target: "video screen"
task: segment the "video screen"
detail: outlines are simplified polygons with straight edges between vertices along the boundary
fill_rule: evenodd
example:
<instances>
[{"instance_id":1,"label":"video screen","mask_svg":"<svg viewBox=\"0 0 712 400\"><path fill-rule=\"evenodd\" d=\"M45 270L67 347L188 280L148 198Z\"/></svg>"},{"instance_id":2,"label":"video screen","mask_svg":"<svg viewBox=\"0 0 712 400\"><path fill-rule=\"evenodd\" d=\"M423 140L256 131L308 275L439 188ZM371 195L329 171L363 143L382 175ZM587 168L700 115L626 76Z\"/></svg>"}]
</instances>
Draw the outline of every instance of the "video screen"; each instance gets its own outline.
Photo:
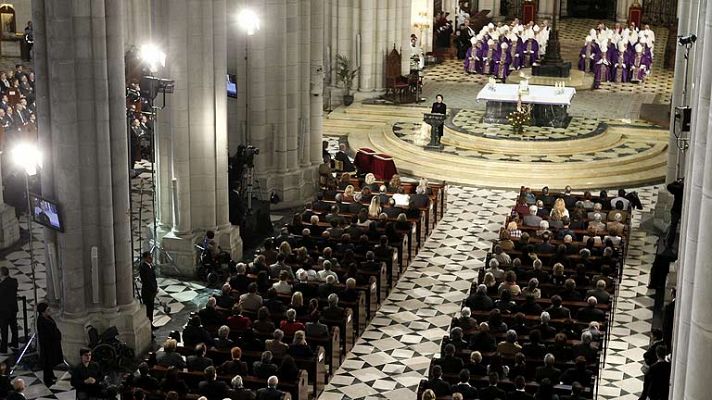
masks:
<instances>
[{"instance_id":1,"label":"video screen","mask_svg":"<svg viewBox=\"0 0 712 400\"><path fill-rule=\"evenodd\" d=\"M52 201L31 193L30 196L30 200L32 207L32 215L33 221L51 229L63 232L64 229L58 204Z\"/></svg>"},{"instance_id":2,"label":"video screen","mask_svg":"<svg viewBox=\"0 0 712 400\"><path fill-rule=\"evenodd\" d=\"M237 86L236 79L235 75L227 74L227 93L228 97L237 98Z\"/></svg>"}]
</instances>

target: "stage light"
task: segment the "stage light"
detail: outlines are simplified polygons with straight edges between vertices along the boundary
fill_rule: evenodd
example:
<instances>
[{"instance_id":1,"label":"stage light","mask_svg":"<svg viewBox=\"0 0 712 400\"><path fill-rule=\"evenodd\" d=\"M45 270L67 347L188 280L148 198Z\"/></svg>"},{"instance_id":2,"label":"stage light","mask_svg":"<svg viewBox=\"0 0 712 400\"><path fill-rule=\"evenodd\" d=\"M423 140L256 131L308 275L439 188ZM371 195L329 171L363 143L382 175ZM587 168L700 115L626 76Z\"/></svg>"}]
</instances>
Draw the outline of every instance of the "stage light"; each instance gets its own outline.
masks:
<instances>
[{"instance_id":1,"label":"stage light","mask_svg":"<svg viewBox=\"0 0 712 400\"><path fill-rule=\"evenodd\" d=\"M260 28L260 21L258 15L253 11L249 9L242 9L237 16L237 20L239 27L246 32L248 36L254 35Z\"/></svg>"},{"instance_id":2,"label":"stage light","mask_svg":"<svg viewBox=\"0 0 712 400\"><path fill-rule=\"evenodd\" d=\"M148 43L141 46L139 50L139 56L142 61L147 65L152 72L156 72L159 66L161 67L165 67L166 55L159 47L152 43Z\"/></svg>"},{"instance_id":3,"label":"stage light","mask_svg":"<svg viewBox=\"0 0 712 400\"><path fill-rule=\"evenodd\" d=\"M697 39L697 37L694 33L689 35L683 36L678 36L678 42L679 44L684 46L691 45L695 43Z\"/></svg>"},{"instance_id":4,"label":"stage light","mask_svg":"<svg viewBox=\"0 0 712 400\"><path fill-rule=\"evenodd\" d=\"M42 163L42 155L36 145L29 143L21 143L12 149L12 158L14 163L19 167L23 168L29 177L37 174L38 167L41 167Z\"/></svg>"}]
</instances>

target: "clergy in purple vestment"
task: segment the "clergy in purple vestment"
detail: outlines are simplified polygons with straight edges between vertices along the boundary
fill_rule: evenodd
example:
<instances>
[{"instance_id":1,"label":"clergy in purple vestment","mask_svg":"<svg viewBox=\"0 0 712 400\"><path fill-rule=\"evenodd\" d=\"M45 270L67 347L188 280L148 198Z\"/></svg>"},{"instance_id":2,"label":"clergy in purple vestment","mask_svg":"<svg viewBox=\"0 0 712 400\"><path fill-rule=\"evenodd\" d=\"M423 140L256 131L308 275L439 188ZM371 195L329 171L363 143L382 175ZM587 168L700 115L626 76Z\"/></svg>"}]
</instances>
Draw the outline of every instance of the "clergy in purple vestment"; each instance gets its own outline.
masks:
<instances>
[{"instance_id":1,"label":"clergy in purple vestment","mask_svg":"<svg viewBox=\"0 0 712 400\"><path fill-rule=\"evenodd\" d=\"M620 41L618 44L618 48L615 52L615 54L612 58L613 62L613 77L612 81L618 83L623 83L628 81L628 62L627 41Z\"/></svg>"},{"instance_id":2,"label":"clergy in purple vestment","mask_svg":"<svg viewBox=\"0 0 712 400\"><path fill-rule=\"evenodd\" d=\"M635 54L630 61L630 81L634 83L643 83L645 79L649 73L650 63L650 59L645 55L643 46L640 43L635 45Z\"/></svg>"},{"instance_id":3,"label":"clergy in purple vestment","mask_svg":"<svg viewBox=\"0 0 712 400\"><path fill-rule=\"evenodd\" d=\"M531 67L533 64L537 63L539 54L539 45L534 37L528 37L523 46L523 54L522 67L525 68Z\"/></svg>"},{"instance_id":4,"label":"clergy in purple vestment","mask_svg":"<svg viewBox=\"0 0 712 400\"><path fill-rule=\"evenodd\" d=\"M600 53L597 57L594 72L594 83L593 88L597 90L600 86L601 82L606 82L610 81L611 69L611 64L609 58L607 44L602 44L600 49Z\"/></svg>"},{"instance_id":5,"label":"clergy in purple vestment","mask_svg":"<svg viewBox=\"0 0 712 400\"><path fill-rule=\"evenodd\" d=\"M504 82L509 74L509 67L511 63L511 57L509 51L509 46L506 42L502 42L500 46L500 50L495 60L495 75Z\"/></svg>"},{"instance_id":6,"label":"clergy in purple vestment","mask_svg":"<svg viewBox=\"0 0 712 400\"><path fill-rule=\"evenodd\" d=\"M494 70L494 61L497 57L499 52L496 46L496 42L491 38L487 43L486 47L483 50L483 55L482 59L483 65L483 69L482 73L486 75L493 74Z\"/></svg>"},{"instance_id":7,"label":"clergy in purple vestment","mask_svg":"<svg viewBox=\"0 0 712 400\"><path fill-rule=\"evenodd\" d=\"M517 34L513 34L511 41L509 50L511 59L510 71L514 70L518 70L522 67L521 65L523 48L523 44L521 40Z\"/></svg>"},{"instance_id":8,"label":"clergy in purple vestment","mask_svg":"<svg viewBox=\"0 0 712 400\"><path fill-rule=\"evenodd\" d=\"M595 64L595 59L598 55L599 51L597 44L593 40L592 36L587 36L586 39L585 44L580 52L580 56L578 66L578 70L585 72L592 72Z\"/></svg>"}]
</instances>

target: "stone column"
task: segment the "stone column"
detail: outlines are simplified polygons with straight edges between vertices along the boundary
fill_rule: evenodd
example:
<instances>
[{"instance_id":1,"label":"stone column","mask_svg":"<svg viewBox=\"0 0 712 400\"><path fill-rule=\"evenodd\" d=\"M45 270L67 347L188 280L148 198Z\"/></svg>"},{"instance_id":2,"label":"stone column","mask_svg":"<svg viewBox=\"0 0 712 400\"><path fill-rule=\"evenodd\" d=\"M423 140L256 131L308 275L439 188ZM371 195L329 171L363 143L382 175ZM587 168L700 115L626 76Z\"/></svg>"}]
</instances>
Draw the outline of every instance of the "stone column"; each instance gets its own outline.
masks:
<instances>
[{"instance_id":1,"label":"stone column","mask_svg":"<svg viewBox=\"0 0 712 400\"><path fill-rule=\"evenodd\" d=\"M678 26L678 35L686 35L689 33L698 33L702 30L700 25L699 16L700 0L681 0L678 4L678 13L679 17ZM684 55L685 51L684 47L676 46L675 70L673 91L672 96L672 103L673 107L683 105L684 74L685 62ZM675 117L673 108L671 111L670 136L668 150L668 156L666 182L671 182L677 178L677 173L678 160L680 156L678 149L678 144L673 127ZM688 106L691 102L691 92L694 81L692 73L697 52L702 50L699 42L691 48L689 59L689 70L690 76L688 80L686 102ZM680 161L681 170L679 176L684 176L685 159ZM656 43L656 46L664 46L664 43ZM679 133L679 124L676 127Z\"/></svg>"},{"instance_id":2,"label":"stone column","mask_svg":"<svg viewBox=\"0 0 712 400\"><path fill-rule=\"evenodd\" d=\"M410 74L410 57L411 53L410 46L410 37L413 26L411 19L411 1L404 1L399 5L402 9L400 19L399 17L400 25L400 29L397 34L400 39L400 47L402 55L401 72L404 76ZM419 35L419 33L415 35Z\"/></svg>"},{"instance_id":3,"label":"stone column","mask_svg":"<svg viewBox=\"0 0 712 400\"><path fill-rule=\"evenodd\" d=\"M618 0L616 10L616 18L617 22L626 23L628 18L629 7L633 4L634 0Z\"/></svg>"},{"instance_id":4,"label":"stone column","mask_svg":"<svg viewBox=\"0 0 712 400\"><path fill-rule=\"evenodd\" d=\"M15 213L14 207L5 204L3 196L2 171L0 168L0 249L4 249L10 246L19 240L20 236L19 229L19 223ZM6 158L10 155L6 153L1 156ZM2 162L0 162L0 167L1 169Z\"/></svg>"},{"instance_id":5,"label":"stone column","mask_svg":"<svg viewBox=\"0 0 712 400\"><path fill-rule=\"evenodd\" d=\"M324 5L322 0L311 0L311 12L310 25L311 35L310 58L311 81L310 100L310 115L309 136L310 158L312 168L321 164L322 128L323 86L323 73L318 72L324 70L323 40L324 20ZM311 177L315 176L313 170Z\"/></svg>"},{"instance_id":6,"label":"stone column","mask_svg":"<svg viewBox=\"0 0 712 400\"><path fill-rule=\"evenodd\" d=\"M374 54L377 47L376 40L376 23L377 19L376 10L376 0L362 0L360 12L360 49L359 92L370 92L374 90L374 71L375 65Z\"/></svg>"},{"instance_id":7,"label":"stone column","mask_svg":"<svg viewBox=\"0 0 712 400\"><path fill-rule=\"evenodd\" d=\"M712 77L701 72L712 57L712 46L706 42L710 36L709 26L712 19L712 4L701 4L694 2L686 2L681 9L681 17L693 21L699 16L705 16L705 29L698 31L697 56L691 72L698 80L691 93L693 111L693 120L690 149L687 156L685 199L681 229L680 268L678 273L675 327L673 341L673 355L672 398L704 399L708 397L709 390L705 382L712 378L712 371L708 368L712 353L712 316L709 305L712 298L708 290L712 275L708 266L712 253L712 235L702 222L711 217L712 201L709 194L712 190L712 141L708 140L712 128L709 123ZM676 75L683 73L676 67Z\"/></svg>"},{"instance_id":8,"label":"stone column","mask_svg":"<svg viewBox=\"0 0 712 400\"><path fill-rule=\"evenodd\" d=\"M541 23L541 19L552 19L555 5L555 0L539 0L538 7L537 23Z\"/></svg>"},{"instance_id":9,"label":"stone column","mask_svg":"<svg viewBox=\"0 0 712 400\"><path fill-rule=\"evenodd\" d=\"M225 80L226 70L226 0L214 0L198 3L186 0L171 1L161 0L163 12L159 14L159 30L167 55L166 69L157 75L175 81L175 92L167 95L166 107L159 115L159 163L160 180L158 189L161 222L159 235L163 248L171 255L181 275L190 276L194 274L196 251L194 244L202 238L206 230L216 230L216 239L222 248L230 252L234 260L240 258L241 250L238 229L231 226L228 221L227 162L227 109Z\"/></svg>"},{"instance_id":10,"label":"stone column","mask_svg":"<svg viewBox=\"0 0 712 400\"><path fill-rule=\"evenodd\" d=\"M124 23L124 43L128 46L134 46L138 47L151 39L151 30L152 26L151 11L151 0L125 0L120 3L123 7Z\"/></svg>"},{"instance_id":11,"label":"stone column","mask_svg":"<svg viewBox=\"0 0 712 400\"><path fill-rule=\"evenodd\" d=\"M56 283L50 279L58 278L60 287L57 322L62 332L65 357L71 362L78 362L78 350L86 344L85 328L89 323L101 330L112 325L117 326L122 339L139 353L146 349L150 341L150 328L144 310L132 296L132 268L131 264L127 154L127 135L125 121L125 89L123 47L124 36L122 8L120 2L100 0L38 0L32 3L36 39L35 60L39 139L40 147L44 154L42 177L43 194L57 200L63 207L64 233L46 232L46 246L57 249L58 277L48 276L48 287Z\"/></svg>"}]
</instances>

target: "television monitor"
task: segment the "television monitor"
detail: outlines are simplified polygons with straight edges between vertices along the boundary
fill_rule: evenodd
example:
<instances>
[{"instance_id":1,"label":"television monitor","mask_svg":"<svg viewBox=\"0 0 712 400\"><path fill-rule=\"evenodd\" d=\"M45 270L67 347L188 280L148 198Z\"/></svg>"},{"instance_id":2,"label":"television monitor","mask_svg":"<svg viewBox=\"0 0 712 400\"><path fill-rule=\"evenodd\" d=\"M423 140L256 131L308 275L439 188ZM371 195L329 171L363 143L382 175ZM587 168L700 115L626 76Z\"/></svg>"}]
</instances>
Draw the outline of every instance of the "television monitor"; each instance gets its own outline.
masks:
<instances>
[{"instance_id":1,"label":"television monitor","mask_svg":"<svg viewBox=\"0 0 712 400\"><path fill-rule=\"evenodd\" d=\"M228 97L237 98L237 89L236 76L231 74L227 74L227 95Z\"/></svg>"},{"instance_id":2,"label":"television monitor","mask_svg":"<svg viewBox=\"0 0 712 400\"><path fill-rule=\"evenodd\" d=\"M30 202L32 206L32 217L33 221L53 230L63 232L64 228L58 203L42 197L36 194L30 193Z\"/></svg>"}]
</instances>

